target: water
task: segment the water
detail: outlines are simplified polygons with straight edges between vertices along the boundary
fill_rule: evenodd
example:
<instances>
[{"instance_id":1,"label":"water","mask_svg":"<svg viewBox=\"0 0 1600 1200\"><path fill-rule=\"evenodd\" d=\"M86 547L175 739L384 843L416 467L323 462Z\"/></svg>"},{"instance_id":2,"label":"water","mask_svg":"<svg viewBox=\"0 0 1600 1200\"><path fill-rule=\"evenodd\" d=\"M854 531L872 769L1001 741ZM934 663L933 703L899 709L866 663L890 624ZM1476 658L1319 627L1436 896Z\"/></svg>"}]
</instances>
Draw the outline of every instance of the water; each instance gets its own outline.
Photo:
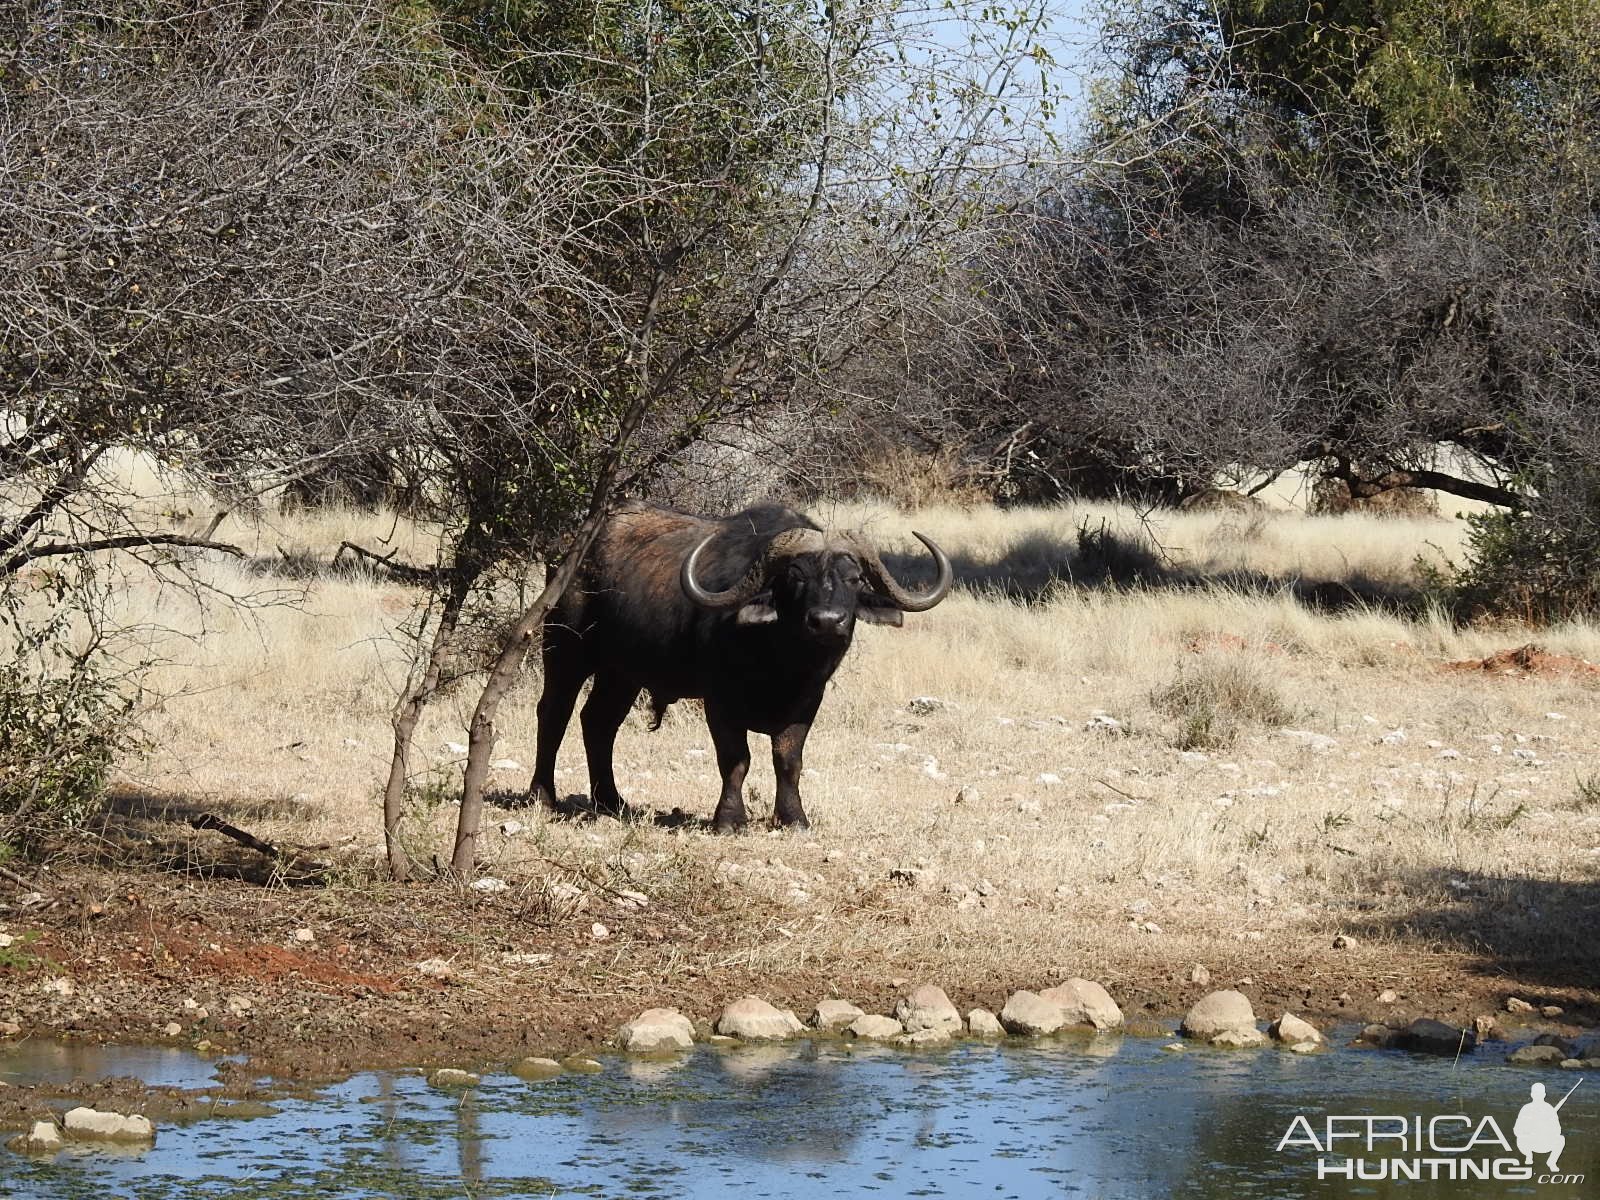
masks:
<instances>
[{"instance_id":1,"label":"water","mask_svg":"<svg viewBox=\"0 0 1600 1200\"><path fill-rule=\"evenodd\" d=\"M1567 1141L1560 1173L1587 1175L1585 1182L1366 1182L1317 1178L1317 1161L1344 1162L1304 1144L1276 1149L1298 1114L1321 1140L1327 1115L1467 1116L1475 1127L1490 1116L1508 1140L1531 1083L1544 1082L1552 1103L1579 1079L1571 1071L1510 1069L1492 1049L1464 1063L1352 1048L1306 1057L1278 1050L1163 1052L1161 1040L1100 1036L1034 1047L963 1044L944 1052L912 1054L824 1041L724 1051L703 1048L672 1062L607 1059L605 1073L534 1082L494 1073L469 1094L436 1091L414 1072L363 1074L312 1095L277 1099L269 1116L162 1125L156 1147L137 1156L75 1152L40 1162L0 1152L0 1195L25 1200L225 1200L315 1198L410 1200L535 1196L808 1198L885 1197L1031 1198L1384 1196L1435 1197L1595 1195L1600 1173L1600 1079L1586 1080L1559 1113ZM100 1074L146 1073L151 1082L193 1083L211 1064L170 1050L73 1049L78 1075L98 1056ZM29 1078L28 1058L0 1054L0 1080ZM1481 1142L1469 1156L1521 1165L1521 1156ZM1446 1123L1439 1141L1460 1144L1472 1128ZM1371 1171L1390 1155L1380 1149L1362 1158ZM66 1069L33 1063L31 1078Z\"/></svg>"}]
</instances>

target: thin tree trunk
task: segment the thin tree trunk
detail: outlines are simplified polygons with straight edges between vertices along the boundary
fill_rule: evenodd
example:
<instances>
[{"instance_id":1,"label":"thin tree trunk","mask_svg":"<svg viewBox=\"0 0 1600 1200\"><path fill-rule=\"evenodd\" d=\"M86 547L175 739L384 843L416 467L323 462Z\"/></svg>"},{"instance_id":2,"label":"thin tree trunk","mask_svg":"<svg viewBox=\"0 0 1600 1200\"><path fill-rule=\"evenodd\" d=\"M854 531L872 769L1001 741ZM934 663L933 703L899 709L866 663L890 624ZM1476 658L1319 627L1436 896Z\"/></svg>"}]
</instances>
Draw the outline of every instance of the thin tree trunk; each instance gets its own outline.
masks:
<instances>
[{"instance_id":1,"label":"thin tree trunk","mask_svg":"<svg viewBox=\"0 0 1600 1200\"><path fill-rule=\"evenodd\" d=\"M409 879L410 863L399 836L413 735L425 708L436 689L467 597L478 576L477 568L458 566L452 573L422 676L402 694L393 712L394 750L384 792L384 827L386 851L391 875L396 880Z\"/></svg>"}]
</instances>

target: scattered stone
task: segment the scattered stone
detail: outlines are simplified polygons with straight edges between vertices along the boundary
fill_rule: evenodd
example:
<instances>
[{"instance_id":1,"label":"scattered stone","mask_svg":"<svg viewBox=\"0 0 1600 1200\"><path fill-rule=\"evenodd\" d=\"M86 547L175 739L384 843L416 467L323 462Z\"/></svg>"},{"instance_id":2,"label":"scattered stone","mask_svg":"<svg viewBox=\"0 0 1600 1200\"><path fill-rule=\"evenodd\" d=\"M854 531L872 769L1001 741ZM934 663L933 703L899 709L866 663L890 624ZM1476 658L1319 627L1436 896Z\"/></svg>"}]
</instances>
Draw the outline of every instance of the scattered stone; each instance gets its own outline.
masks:
<instances>
[{"instance_id":1,"label":"scattered stone","mask_svg":"<svg viewBox=\"0 0 1600 1200\"><path fill-rule=\"evenodd\" d=\"M1123 1024L1123 1013L1101 984L1073 976L1060 985L1043 990L1040 996L1061 1006L1066 1025L1091 1025L1097 1030L1116 1028Z\"/></svg>"},{"instance_id":2,"label":"scattered stone","mask_svg":"<svg viewBox=\"0 0 1600 1200\"><path fill-rule=\"evenodd\" d=\"M154 1126L147 1117L140 1115L125 1115L113 1112L101 1112L88 1107L78 1107L67 1112L64 1119L65 1131L72 1136L79 1139L145 1143L153 1142L155 1138Z\"/></svg>"},{"instance_id":3,"label":"scattered stone","mask_svg":"<svg viewBox=\"0 0 1600 1200\"><path fill-rule=\"evenodd\" d=\"M251 997L243 995L229 995L225 1001L225 1006L230 1015L237 1016L242 1016L249 1012L253 1006L253 1001Z\"/></svg>"},{"instance_id":4,"label":"scattered stone","mask_svg":"<svg viewBox=\"0 0 1600 1200\"><path fill-rule=\"evenodd\" d=\"M1573 1057L1577 1051L1576 1043L1570 1039L1551 1033L1545 1033L1536 1037L1531 1044L1535 1046L1560 1048L1564 1057Z\"/></svg>"},{"instance_id":5,"label":"scattered stone","mask_svg":"<svg viewBox=\"0 0 1600 1200\"><path fill-rule=\"evenodd\" d=\"M65 977L57 977L40 982L39 991L66 999L74 995L75 989L71 980Z\"/></svg>"},{"instance_id":6,"label":"scattered stone","mask_svg":"<svg viewBox=\"0 0 1600 1200\"><path fill-rule=\"evenodd\" d=\"M1475 1048L1476 1038L1472 1031L1427 1018L1418 1018L1396 1035L1394 1045L1414 1052L1453 1056L1459 1053L1469 1053Z\"/></svg>"},{"instance_id":7,"label":"scattered stone","mask_svg":"<svg viewBox=\"0 0 1600 1200\"><path fill-rule=\"evenodd\" d=\"M294 931L292 937L295 942L303 944L314 942L316 938L315 932L309 928L299 928Z\"/></svg>"},{"instance_id":8,"label":"scattered stone","mask_svg":"<svg viewBox=\"0 0 1600 1200\"><path fill-rule=\"evenodd\" d=\"M863 1015L852 1022L845 1031L849 1036L864 1040L886 1040L903 1034L904 1028L898 1020L882 1015Z\"/></svg>"},{"instance_id":9,"label":"scattered stone","mask_svg":"<svg viewBox=\"0 0 1600 1200\"><path fill-rule=\"evenodd\" d=\"M1355 939L1344 934L1340 934L1335 936L1332 942L1332 948L1336 950L1346 950L1355 948L1358 944Z\"/></svg>"},{"instance_id":10,"label":"scattered stone","mask_svg":"<svg viewBox=\"0 0 1600 1200\"><path fill-rule=\"evenodd\" d=\"M496 894L508 890L510 885L504 880L490 876L485 876L473 881L469 886L472 890L486 894Z\"/></svg>"},{"instance_id":11,"label":"scattered stone","mask_svg":"<svg viewBox=\"0 0 1600 1200\"><path fill-rule=\"evenodd\" d=\"M504 758L493 760L488 764L491 770L496 770L516 772L523 770L522 766L517 760L509 758Z\"/></svg>"},{"instance_id":12,"label":"scattered stone","mask_svg":"<svg viewBox=\"0 0 1600 1200\"><path fill-rule=\"evenodd\" d=\"M1019 990L1009 997L998 1018L1001 1025L1010 1034L1022 1036L1041 1036L1053 1033L1066 1023L1066 1015L1059 1004L1031 991Z\"/></svg>"},{"instance_id":13,"label":"scattered stone","mask_svg":"<svg viewBox=\"0 0 1600 1200\"><path fill-rule=\"evenodd\" d=\"M961 1033L963 1028L962 1019L944 991L935 985L921 984L897 1003L894 1014L909 1034L923 1030L938 1030L948 1035Z\"/></svg>"},{"instance_id":14,"label":"scattered stone","mask_svg":"<svg viewBox=\"0 0 1600 1200\"><path fill-rule=\"evenodd\" d=\"M1309 1054L1317 1052L1320 1048L1320 1043L1307 1041L1292 1044L1288 1047L1292 1052L1300 1054Z\"/></svg>"},{"instance_id":15,"label":"scattered stone","mask_svg":"<svg viewBox=\"0 0 1600 1200\"><path fill-rule=\"evenodd\" d=\"M694 1045L693 1025L687 1017L675 1008L651 1008L621 1027L619 1033L624 1049L631 1052L646 1052L667 1049L688 1049Z\"/></svg>"},{"instance_id":16,"label":"scattered stone","mask_svg":"<svg viewBox=\"0 0 1600 1200\"><path fill-rule=\"evenodd\" d=\"M429 1074L426 1080L430 1086L440 1089L455 1089L475 1087L481 1082L479 1074L455 1068L440 1068Z\"/></svg>"},{"instance_id":17,"label":"scattered stone","mask_svg":"<svg viewBox=\"0 0 1600 1200\"><path fill-rule=\"evenodd\" d=\"M1570 1058L1562 1061L1559 1065L1562 1069L1591 1071L1600 1070L1600 1058Z\"/></svg>"},{"instance_id":18,"label":"scattered stone","mask_svg":"<svg viewBox=\"0 0 1600 1200\"><path fill-rule=\"evenodd\" d=\"M950 1034L944 1029L928 1027L897 1036L891 1039L893 1045L910 1048L924 1048L947 1045L951 1042Z\"/></svg>"},{"instance_id":19,"label":"scattered stone","mask_svg":"<svg viewBox=\"0 0 1600 1200\"><path fill-rule=\"evenodd\" d=\"M968 784L959 788L954 800L956 804L976 804L983 798L980 789Z\"/></svg>"},{"instance_id":20,"label":"scattered stone","mask_svg":"<svg viewBox=\"0 0 1600 1200\"><path fill-rule=\"evenodd\" d=\"M455 977L456 969L452 964L441 958L432 958L415 964L415 971L427 977L447 981Z\"/></svg>"},{"instance_id":21,"label":"scattered stone","mask_svg":"<svg viewBox=\"0 0 1600 1200\"><path fill-rule=\"evenodd\" d=\"M808 1023L814 1028L825 1031L835 1030L847 1026L865 1014L859 1007L840 999L824 999L818 1003L810 1017Z\"/></svg>"},{"instance_id":22,"label":"scattered stone","mask_svg":"<svg viewBox=\"0 0 1600 1200\"><path fill-rule=\"evenodd\" d=\"M967 1014L967 1027L972 1036L985 1038L1003 1036L1004 1029L997 1017L987 1009L975 1008Z\"/></svg>"},{"instance_id":23,"label":"scattered stone","mask_svg":"<svg viewBox=\"0 0 1600 1200\"><path fill-rule=\"evenodd\" d=\"M1226 989L1209 993L1198 1001L1187 1013L1180 1027L1180 1035L1213 1042L1223 1032L1242 1033L1246 1031L1256 1032L1254 1012L1249 999L1237 990Z\"/></svg>"},{"instance_id":24,"label":"scattered stone","mask_svg":"<svg viewBox=\"0 0 1600 1200\"><path fill-rule=\"evenodd\" d=\"M717 1033L747 1040L773 1040L787 1038L802 1031L803 1027L792 1011L777 1009L765 1000L753 995L747 995L726 1006L717 1021L715 1028Z\"/></svg>"},{"instance_id":25,"label":"scattered stone","mask_svg":"<svg viewBox=\"0 0 1600 1200\"><path fill-rule=\"evenodd\" d=\"M594 922L591 926L590 932L593 939L598 940L604 940L610 937L610 931L608 927L599 922Z\"/></svg>"},{"instance_id":26,"label":"scattered stone","mask_svg":"<svg viewBox=\"0 0 1600 1200\"><path fill-rule=\"evenodd\" d=\"M503 837L510 838L517 836L523 832L525 826L523 822L515 820L507 820L499 824L498 830Z\"/></svg>"},{"instance_id":27,"label":"scattered stone","mask_svg":"<svg viewBox=\"0 0 1600 1200\"><path fill-rule=\"evenodd\" d=\"M1361 1043L1372 1045L1381 1048L1386 1048L1394 1043L1396 1036L1396 1031L1385 1025L1374 1023L1364 1027L1356 1040Z\"/></svg>"},{"instance_id":28,"label":"scattered stone","mask_svg":"<svg viewBox=\"0 0 1600 1200\"><path fill-rule=\"evenodd\" d=\"M513 1074L525 1080L534 1081L552 1078L563 1073L562 1064L553 1059L541 1057L529 1057L521 1060L512 1067Z\"/></svg>"},{"instance_id":29,"label":"scattered stone","mask_svg":"<svg viewBox=\"0 0 1600 1200\"><path fill-rule=\"evenodd\" d=\"M577 1073L600 1073L604 1069L601 1063L592 1058L585 1055L577 1054L561 1060L560 1065L567 1071Z\"/></svg>"},{"instance_id":30,"label":"scattered stone","mask_svg":"<svg viewBox=\"0 0 1600 1200\"><path fill-rule=\"evenodd\" d=\"M468 747L460 743L451 741L447 741L441 744L443 749L446 753L453 755L462 755L468 753Z\"/></svg>"},{"instance_id":31,"label":"scattered stone","mask_svg":"<svg viewBox=\"0 0 1600 1200\"><path fill-rule=\"evenodd\" d=\"M183 1032L183 1028L178 1022L170 1022L164 1027L163 1032L166 1037L173 1038L180 1036Z\"/></svg>"},{"instance_id":32,"label":"scattered stone","mask_svg":"<svg viewBox=\"0 0 1600 1200\"><path fill-rule=\"evenodd\" d=\"M1160 1048L1164 1051L1178 1053L1186 1050L1186 1045L1181 1042L1173 1042L1164 1045Z\"/></svg>"},{"instance_id":33,"label":"scattered stone","mask_svg":"<svg viewBox=\"0 0 1600 1200\"><path fill-rule=\"evenodd\" d=\"M41 1121L35 1121L28 1133L15 1137L6 1144L14 1151L25 1154L51 1154L60 1150L64 1144L61 1132L53 1121Z\"/></svg>"},{"instance_id":34,"label":"scattered stone","mask_svg":"<svg viewBox=\"0 0 1600 1200\"><path fill-rule=\"evenodd\" d=\"M1562 1007L1555 1005L1545 1005L1540 1008L1541 1015L1546 1018L1553 1019L1561 1017L1564 1011Z\"/></svg>"},{"instance_id":35,"label":"scattered stone","mask_svg":"<svg viewBox=\"0 0 1600 1200\"><path fill-rule=\"evenodd\" d=\"M1516 997L1508 997L1504 1003L1504 1007L1507 1012L1515 1014L1527 1014L1535 1011L1535 1006L1528 1002Z\"/></svg>"},{"instance_id":36,"label":"scattered stone","mask_svg":"<svg viewBox=\"0 0 1600 1200\"><path fill-rule=\"evenodd\" d=\"M21 1025L14 1021L6 1020L8 1021L0 1021L0 1037L15 1037L20 1035L22 1031Z\"/></svg>"},{"instance_id":37,"label":"scattered stone","mask_svg":"<svg viewBox=\"0 0 1600 1200\"><path fill-rule=\"evenodd\" d=\"M1390 1005L1395 1004L1399 998L1397 993L1392 989L1386 989L1377 996L1377 1002L1381 1004Z\"/></svg>"},{"instance_id":38,"label":"scattered stone","mask_svg":"<svg viewBox=\"0 0 1600 1200\"><path fill-rule=\"evenodd\" d=\"M933 696L919 696L913 698L906 703L905 709L913 715L924 716L956 707L952 702Z\"/></svg>"},{"instance_id":39,"label":"scattered stone","mask_svg":"<svg viewBox=\"0 0 1600 1200\"><path fill-rule=\"evenodd\" d=\"M1320 1044L1323 1040L1321 1033L1308 1022L1295 1015L1285 1012L1275 1021L1270 1024L1268 1031L1274 1039L1292 1046L1304 1043Z\"/></svg>"},{"instance_id":40,"label":"scattered stone","mask_svg":"<svg viewBox=\"0 0 1600 1200\"><path fill-rule=\"evenodd\" d=\"M1558 1065L1567 1059L1568 1055L1560 1047L1553 1045L1530 1045L1518 1049L1509 1054L1507 1061L1513 1065L1522 1065L1545 1066Z\"/></svg>"},{"instance_id":41,"label":"scattered stone","mask_svg":"<svg viewBox=\"0 0 1600 1200\"><path fill-rule=\"evenodd\" d=\"M1200 964L1194 964L1189 974L1189 983L1201 986L1207 986L1211 981L1211 975L1208 969Z\"/></svg>"}]
</instances>

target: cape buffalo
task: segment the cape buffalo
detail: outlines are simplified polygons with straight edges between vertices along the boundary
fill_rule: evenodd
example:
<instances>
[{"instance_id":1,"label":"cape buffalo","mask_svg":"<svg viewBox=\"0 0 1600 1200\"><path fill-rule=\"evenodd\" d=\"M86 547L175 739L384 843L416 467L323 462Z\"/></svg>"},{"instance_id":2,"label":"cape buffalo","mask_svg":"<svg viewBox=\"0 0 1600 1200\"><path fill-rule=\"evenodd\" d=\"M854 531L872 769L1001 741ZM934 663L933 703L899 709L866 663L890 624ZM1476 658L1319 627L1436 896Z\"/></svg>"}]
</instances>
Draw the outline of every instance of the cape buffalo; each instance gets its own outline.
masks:
<instances>
[{"instance_id":1,"label":"cape buffalo","mask_svg":"<svg viewBox=\"0 0 1600 1200\"><path fill-rule=\"evenodd\" d=\"M581 715L593 803L603 811L619 812L623 804L613 776L614 735L642 689L652 693L657 726L668 705L681 698L702 699L723 782L714 822L718 831L737 829L747 821L741 790L750 762L748 731L770 734L777 782L775 812L779 824L807 826L798 786L804 743L828 682L850 645L857 620L900 626L903 613L927 610L945 598L954 577L948 558L930 538L916 534L935 560L939 577L927 591L911 592L894 580L869 542L858 535L826 534L811 519L788 507L766 504L720 519L632 504L610 516L567 594L546 619L543 638L544 690L538 705L537 756L529 799L552 804L556 755L582 684L592 676L595 682Z\"/></svg>"}]
</instances>

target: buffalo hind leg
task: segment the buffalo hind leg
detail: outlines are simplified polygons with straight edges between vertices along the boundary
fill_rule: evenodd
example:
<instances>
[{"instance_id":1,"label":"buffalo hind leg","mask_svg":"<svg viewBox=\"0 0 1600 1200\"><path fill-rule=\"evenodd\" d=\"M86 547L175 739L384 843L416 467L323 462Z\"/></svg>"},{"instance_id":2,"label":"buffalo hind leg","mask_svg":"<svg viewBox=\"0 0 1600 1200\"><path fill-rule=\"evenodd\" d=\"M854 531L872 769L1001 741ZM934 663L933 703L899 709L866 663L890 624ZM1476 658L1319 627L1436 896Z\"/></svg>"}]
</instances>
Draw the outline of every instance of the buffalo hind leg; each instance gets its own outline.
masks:
<instances>
[{"instance_id":1,"label":"buffalo hind leg","mask_svg":"<svg viewBox=\"0 0 1600 1200\"><path fill-rule=\"evenodd\" d=\"M528 795L529 804L554 806L557 800L554 774L557 756L579 693L588 674L575 648L548 626L543 657L544 686L537 708L536 761Z\"/></svg>"},{"instance_id":2,"label":"buffalo hind leg","mask_svg":"<svg viewBox=\"0 0 1600 1200\"><path fill-rule=\"evenodd\" d=\"M800 796L798 784L803 766L802 760L804 744L811 725L807 722L791 724L772 735L772 752L776 782L775 818L778 824L804 829L809 827Z\"/></svg>"},{"instance_id":3,"label":"buffalo hind leg","mask_svg":"<svg viewBox=\"0 0 1600 1200\"><path fill-rule=\"evenodd\" d=\"M613 675L596 675L591 693L582 710L580 719L582 727L591 785L591 800L599 811L616 814L623 810L624 802L617 788L614 776L613 761L615 736L642 689Z\"/></svg>"},{"instance_id":4,"label":"buffalo hind leg","mask_svg":"<svg viewBox=\"0 0 1600 1200\"><path fill-rule=\"evenodd\" d=\"M747 818L742 791L750 763L750 754L747 729L720 707L708 700L705 706L707 722L714 744L722 780L722 789L714 817L714 829L720 833L735 832L746 825Z\"/></svg>"}]
</instances>

